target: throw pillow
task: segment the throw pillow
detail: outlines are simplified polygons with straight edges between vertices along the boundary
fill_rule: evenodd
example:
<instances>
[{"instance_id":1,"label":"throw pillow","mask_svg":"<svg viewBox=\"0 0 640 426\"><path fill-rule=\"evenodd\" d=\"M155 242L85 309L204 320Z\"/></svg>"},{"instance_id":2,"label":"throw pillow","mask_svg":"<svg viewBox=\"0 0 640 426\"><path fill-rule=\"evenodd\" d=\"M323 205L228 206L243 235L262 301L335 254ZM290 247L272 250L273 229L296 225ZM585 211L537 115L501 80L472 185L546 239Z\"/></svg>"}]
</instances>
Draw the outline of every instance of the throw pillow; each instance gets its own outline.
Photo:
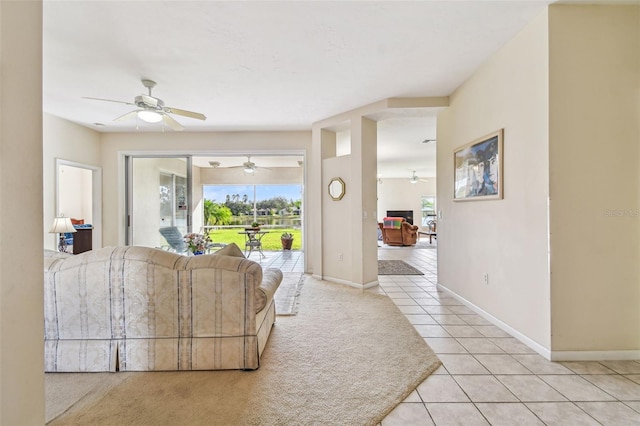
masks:
<instances>
[{"instance_id":1,"label":"throw pillow","mask_svg":"<svg viewBox=\"0 0 640 426\"><path fill-rule=\"evenodd\" d=\"M235 243L231 243L218 250L213 254L216 255L224 255L238 257L243 257L244 259L244 255L241 249Z\"/></svg>"}]
</instances>

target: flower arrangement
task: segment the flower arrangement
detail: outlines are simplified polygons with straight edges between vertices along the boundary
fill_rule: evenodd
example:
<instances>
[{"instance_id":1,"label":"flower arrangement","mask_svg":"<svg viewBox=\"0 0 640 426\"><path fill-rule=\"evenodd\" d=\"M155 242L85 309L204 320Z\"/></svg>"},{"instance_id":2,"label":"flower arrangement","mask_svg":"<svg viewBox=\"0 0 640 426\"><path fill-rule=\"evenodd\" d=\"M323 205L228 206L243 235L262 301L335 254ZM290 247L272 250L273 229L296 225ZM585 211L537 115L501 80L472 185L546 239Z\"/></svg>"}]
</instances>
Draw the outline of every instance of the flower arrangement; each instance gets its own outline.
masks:
<instances>
[{"instance_id":1,"label":"flower arrangement","mask_svg":"<svg viewBox=\"0 0 640 426\"><path fill-rule=\"evenodd\" d=\"M293 235L290 233L289 233L286 232L281 235L281 239L286 240L291 240L293 239Z\"/></svg>"},{"instance_id":2,"label":"flower arrangement","mask_svg":"<svg viewBox=\"0 0 640 426\"><path fill-rule=\"evenodd\" d=\"M258 228L260 227L260 223L256 221L254 222L250 225L254 228Z\"/></svg>"},{"instance_id":3,"label":"flower arrangement","mask_svg":"<svg viewBox=\"0 0 640 426\"><path fill-rule=\"evenodd\" d=\"M211 242L210 237L206 235L195 233L189 233L184 236L184 240L187 245L189 250L193 253L204 252L208 243Z\"/></svg>"}]
</instances>

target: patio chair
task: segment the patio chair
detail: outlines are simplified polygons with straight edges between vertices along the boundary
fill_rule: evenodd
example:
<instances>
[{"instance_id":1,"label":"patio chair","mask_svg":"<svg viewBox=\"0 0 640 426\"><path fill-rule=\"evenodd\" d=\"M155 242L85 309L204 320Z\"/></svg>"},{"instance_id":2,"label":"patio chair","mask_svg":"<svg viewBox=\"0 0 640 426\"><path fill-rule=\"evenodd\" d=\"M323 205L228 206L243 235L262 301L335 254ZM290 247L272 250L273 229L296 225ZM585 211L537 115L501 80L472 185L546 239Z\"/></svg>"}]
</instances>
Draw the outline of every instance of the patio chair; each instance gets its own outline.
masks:
<instances>
[{"instance_id":1,"label":"patio chair","mask_svg":"<svg viewBox=\"0 0 640 426\"><path fill-rule=\"evenodd\" d=\"M163 246L160 248L178 253L184 253L188 251L188 247L186 243L182 234L176 226L171 226L167 227L163 227L158 230L165 239L170 246ZM226 246L227 244L223 243L219 243L209 242L205 247L205 253L209 253L212 248L221 248Z\"/></svg>"},{"instance_id":2,"label":"patio chair","mask_svg":"<svg viewBox=\"0 0 640 426\"><path fill-rule=\"evenodd\" d=\"M178 253L184 253L188 251L188 247L184 240L183 236L179 229L175 226L161 227L159 231L168 243L169 247L163 246L161 248Z\"/></svg>"}]
</instances>

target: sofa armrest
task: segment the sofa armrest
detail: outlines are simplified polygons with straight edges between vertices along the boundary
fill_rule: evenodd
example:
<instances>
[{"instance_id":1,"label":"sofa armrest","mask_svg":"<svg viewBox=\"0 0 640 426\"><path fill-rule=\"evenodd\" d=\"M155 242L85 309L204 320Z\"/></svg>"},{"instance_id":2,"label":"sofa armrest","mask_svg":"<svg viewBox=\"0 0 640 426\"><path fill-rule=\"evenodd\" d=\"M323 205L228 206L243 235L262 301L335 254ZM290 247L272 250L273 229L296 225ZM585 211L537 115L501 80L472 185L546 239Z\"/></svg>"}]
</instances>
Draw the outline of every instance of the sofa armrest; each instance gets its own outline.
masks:
<instances>
[{"instance_id":1,"label":"sofa armrest","mask_svg":"<svg viewBox=\"0 0 640 426\"><path fill-rule=\"evenodd\" d=\"M256 313L261 311L267 304L269 300L273 299L274 295L282 281L283 277L281 270L273 268L264 269L261 285L256 290Z\"/></svg>"}]
</instances>

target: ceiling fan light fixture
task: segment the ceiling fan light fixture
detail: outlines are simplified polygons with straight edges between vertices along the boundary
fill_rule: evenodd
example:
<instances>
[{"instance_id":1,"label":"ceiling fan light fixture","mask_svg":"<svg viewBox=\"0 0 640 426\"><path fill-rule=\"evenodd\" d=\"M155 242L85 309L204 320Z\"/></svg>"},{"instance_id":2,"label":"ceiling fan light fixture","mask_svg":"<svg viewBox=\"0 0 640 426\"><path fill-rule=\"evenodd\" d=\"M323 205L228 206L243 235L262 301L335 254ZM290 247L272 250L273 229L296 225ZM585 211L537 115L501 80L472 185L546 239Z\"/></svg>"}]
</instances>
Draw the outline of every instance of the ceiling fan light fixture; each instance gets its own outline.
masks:
<instances>
[{"instance_id":1,"label":"ceiling fan light fixture","mask_svg":"<svg viewBox=\"0 0 640 426\"><path fill-rule=\"evenodd\" d=\"M414 173L416 172L414 170L413 174L410 179L410 183L413 184L417 183L419 180L418 176Z\"/></svg>"},{"instance_id":2,"label":"ceiling fan light fixture","mask_svg":"<svg viewBox=\"0 0 640 426\"><path fill-rule=\"evenodd\" d=\"M244 167L244 172L249 174L253 174L255 172L255 168L247 166Z\"/></svg>"},{"instance_id":3,"label":"ceiling fan light fixture","mask_svg":"<svg viewBox=\"0 0 640 426\"><path fill-rule=\"evenodd\" d=\"M148 123L157 123L161 121L162 121L162 114L159 113L155 111L147 110L140 110L142 111L138 111L137 116L142 120Z\"/></svg>"}]
</instances>

